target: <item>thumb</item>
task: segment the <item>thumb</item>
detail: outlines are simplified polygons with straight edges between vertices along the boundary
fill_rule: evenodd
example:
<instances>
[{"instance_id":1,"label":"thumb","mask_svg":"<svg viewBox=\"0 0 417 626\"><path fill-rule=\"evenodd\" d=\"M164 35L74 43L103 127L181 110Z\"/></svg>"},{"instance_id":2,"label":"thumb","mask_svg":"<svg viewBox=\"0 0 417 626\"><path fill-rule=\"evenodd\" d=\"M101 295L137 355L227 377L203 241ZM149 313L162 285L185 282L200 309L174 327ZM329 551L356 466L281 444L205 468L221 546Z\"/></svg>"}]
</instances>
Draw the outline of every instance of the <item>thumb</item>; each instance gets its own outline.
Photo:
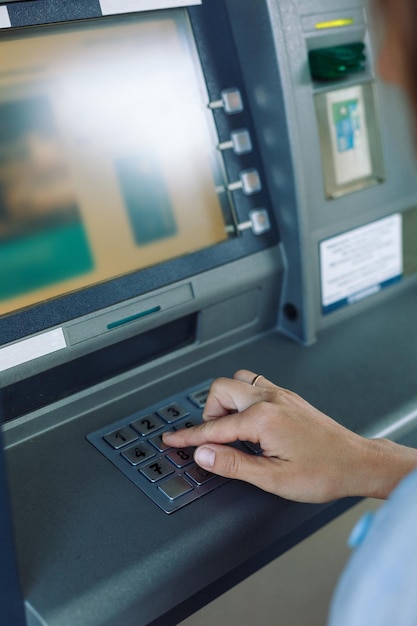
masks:
<instances>
[{"instance_id":1,"label":"thumb","mask_svg":"<svg viewBox=\"0 0 417 626\"><path fill-rule=\"evenodd\" d=\"M227 478L238 479L249 482L253 482L254 465L259 459L234 448L229 446L217 445L212 444L208 445L204 444L196 449L194 453L194 460L199 466L208 471Z\"/></svg>"}]
</instances>

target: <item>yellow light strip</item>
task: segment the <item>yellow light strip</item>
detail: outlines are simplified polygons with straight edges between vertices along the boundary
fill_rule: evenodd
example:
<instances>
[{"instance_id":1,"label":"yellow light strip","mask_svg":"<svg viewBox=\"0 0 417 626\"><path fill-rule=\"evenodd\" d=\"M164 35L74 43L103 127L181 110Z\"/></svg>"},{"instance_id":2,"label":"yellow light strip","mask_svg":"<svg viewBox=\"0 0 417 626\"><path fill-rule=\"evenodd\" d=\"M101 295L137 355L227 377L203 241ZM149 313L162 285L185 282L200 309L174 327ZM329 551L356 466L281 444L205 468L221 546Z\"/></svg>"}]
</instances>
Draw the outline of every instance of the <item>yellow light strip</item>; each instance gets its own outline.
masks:
<instances>
[{"instance_id":1,"label":"yellow light strip","mask_svg":"<svg viewBox=\"0 0 417 626\"><path fill-rule=\"evenodd\" d=\"M336 28L353 25L354 23L354 19L352 18L342 18L344 19L339 19L323 22L317 23L315 26L316 29L321 29Z\"/></svg>"}]
</instances>

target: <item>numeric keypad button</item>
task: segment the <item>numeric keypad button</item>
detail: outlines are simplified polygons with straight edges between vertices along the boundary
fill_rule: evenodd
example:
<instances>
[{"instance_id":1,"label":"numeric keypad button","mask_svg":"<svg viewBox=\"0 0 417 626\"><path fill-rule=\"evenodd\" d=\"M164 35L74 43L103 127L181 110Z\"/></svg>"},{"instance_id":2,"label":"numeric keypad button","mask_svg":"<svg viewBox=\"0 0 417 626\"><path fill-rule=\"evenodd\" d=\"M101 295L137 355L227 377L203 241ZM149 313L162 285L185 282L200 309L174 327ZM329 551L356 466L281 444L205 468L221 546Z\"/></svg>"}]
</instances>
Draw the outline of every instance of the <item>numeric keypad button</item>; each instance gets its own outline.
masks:
<instances>
[{"instance_id":1,"label":"numeric keypad button","mask_svg":"<svg viewBox=\"0 0 417 626\"><path fill-rule=\"evenodd\" d=\"M203 409L205 406L206 401L209 394L210 388L211 387L205 387L189 395L189 398L198 408Z\"/></svg>"},{"instance_id":2,"label":"numeric keypad button","mask_svg":"<svg viewBox=\"0 0 417 626\"><path fill-rule=\"evenodd\" d=\"M262 449L259 443L255 443L247 441L244 441L243 444L248 450L254 454L258 455L262 454Z\"/></svg>"},{"instance_id":3,"label":"numeric keypad button","mask_svg":"<svg viewBox=\"0 0 417 626\"><path fill-rule=\"evenodd\" d=\"M163 433L162 433L158 435L156 435L148 440L159 452L163 452L169 449L171 447L164 443L163 439L162 438ZM167 432L169 431L164 431Z\"/></svg>"},{"instance_id":4,"label":"numeric keypad button","mask_svg":"<svg viewBox=\"0 0 417 626\"><path fill-rule=\"evenodd\" d=\"M175 422L189 415L189 412L176 403L173 403L164 407L163 407L157 411L158 415L163 418L166 422L171 423Z\"/></svg>"},{"instance_id":5,"label":"numeric keypad button","mask_svg":"<svg viewBox=\"0 0 417 626\"><path fill-rule=\"evenodd\" d=\"M154 483L168 476L174 472L174 469L171 463L164 459L158 458L152 462L139 470L150 482Z\"/></svg>"},{"instance_id":6,"label":"numeric keypad button","mask_svg":"<svg viewBox=\"0 0 417 626\"><path fill-rule=\"evenodd\" d=\"M176 427L179 429L190 428L201 424L201 421L196 418L190 417Z\"/></svg>"},{"instance_id":7,"label":"numeric keypad button","mask_svg":"<svg viewBox=\"0 0 417 626\"><path fill-rule=\"evenodd\" d=\"M158 486L158 489L167 497L171 500L176 500L176 499L192 490L191 486L182 476L177 476L169 480Z\"/></svg>"},{"instance_id":8,"label":"numeric keypad button","mask_svg":"<svg viewBox=\"0 0 417 626\"><path fill-rule=\"evenodd\" d=\"M135 445L125 450L121 455L132 465L138 465L155 456L156 456L156 452L149 444L139 442Z\"/></svg>"},{"instance_id":9,"label":"numeric keypad button","mask_svg":"<svg viewBox=\"0 0 417 626\"><path fill-rule=\"evenodd\" d=\"M128 444L133 442L138 439L138 435L134 431L128 427L122 427L118 429L107 434L103 437L106 442L110 444L113 448L117 450Z\"/></svg>"},{"instance_id":10,"label":"numeric keypad button","mask_svg":"<svg viewBox=\"0 0 417 626\"><path fill-rule=\"evenodd\" d=\"M198 465L194 465L194 466L186 470L186 475L190 478L199 486L204 484L213 479L216 475L212 473L205 470Z\"/></svg>"},{"instance_id":11,"label":"numeric keypad button","mask_svg":"<svg viewBox=\"0 0 417 626\"><path fill-rule=\"evenodd\" d=\"M180 449L172 449L168 454L167 452L166 457L180 469L188 465L193 462L193 456L194 448L190 447Z\"/></svg>"},{"instance_id":12,"label":"numeric keypad button","mask_svg":"<svg viewBox=\"0 0 417 626\"><path fill-rule=\"evenodd\" d=\"M152 433L157 431L162 428L165 424L161 418L154 414L151 414L146 416L135 421L131 424L134 429L143 437L147 436Z\"/></svg>"}]
</instances>

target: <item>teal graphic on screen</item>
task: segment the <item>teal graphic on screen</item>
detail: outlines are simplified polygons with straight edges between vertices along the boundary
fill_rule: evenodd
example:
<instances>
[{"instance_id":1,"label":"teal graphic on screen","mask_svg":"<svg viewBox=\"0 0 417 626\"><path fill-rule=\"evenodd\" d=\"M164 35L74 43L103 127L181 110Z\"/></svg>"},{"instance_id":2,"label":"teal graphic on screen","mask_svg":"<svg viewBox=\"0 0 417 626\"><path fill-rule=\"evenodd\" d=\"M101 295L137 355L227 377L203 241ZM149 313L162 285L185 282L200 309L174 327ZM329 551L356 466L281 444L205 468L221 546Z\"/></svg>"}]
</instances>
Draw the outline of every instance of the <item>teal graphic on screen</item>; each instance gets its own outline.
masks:
<instances>
[{"instance_id":1,"label":"teal graphic on screen","mask_svg":"<svg viewBox=\"0 0 417 626\"><path fill-rule=\"evenodd\" d=\"M161 173L160 163L151 154L144 156L134 156L118 159L115 164L124 200L128 214L135 241L139 245L145 245L175 235L177 230L173 209L165 182Z\"/></svg>"},{"instance_id":2,"label":"teal graphic on screen","mask_svg":"<svg viewBox=\"0 0 417 626\"><path fill-rule=\"evenodd\" d=\"M0 103L0 300L6 300L79 275L93 269L93 261L83 223L79 211L69 168L63 153L62 143L54 125L53 114L47 98L39 96Z\"/></svg>"},{"instance_id":3,"label":"teal graphic on screen","mask_svg":"<svg viewBox=\"0 0 417 626\"><path fill-rule=\"evenodd\" d=\"M0 299L3 300L24 294L32 291L73 277L92 269L93 264L83 226L78 220L58 225L46 224L36 232L31 232L11 238L0 238Z\"/></svg>"}]
</instances>

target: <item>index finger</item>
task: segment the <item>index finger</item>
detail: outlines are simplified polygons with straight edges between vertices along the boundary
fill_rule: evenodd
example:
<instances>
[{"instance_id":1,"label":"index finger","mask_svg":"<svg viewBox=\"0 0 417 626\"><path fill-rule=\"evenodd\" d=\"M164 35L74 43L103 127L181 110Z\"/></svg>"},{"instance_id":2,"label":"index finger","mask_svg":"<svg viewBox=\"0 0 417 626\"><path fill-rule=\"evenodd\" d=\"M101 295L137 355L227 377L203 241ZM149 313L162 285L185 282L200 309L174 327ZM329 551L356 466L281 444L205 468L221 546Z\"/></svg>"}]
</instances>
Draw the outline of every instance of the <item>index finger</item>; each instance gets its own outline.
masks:
<instances>
[{"instance_id":1,"label":"index finger","mask_svg":"<svg viewBox=\"0 0 417 626\"><path fill-rule=\"evenodd\" d=\"M177 431L168 431L163 434L163 441L168 445L178 447L193 447L198 446L204 443L211 443L226 444L238 441L251 441L259 444L260 434L257 430L258 426L256 420L253 420L250 414L246 413L234 413L223 417L217 420L211 420L199 425Z\"/></svg>"}]
</instances>

